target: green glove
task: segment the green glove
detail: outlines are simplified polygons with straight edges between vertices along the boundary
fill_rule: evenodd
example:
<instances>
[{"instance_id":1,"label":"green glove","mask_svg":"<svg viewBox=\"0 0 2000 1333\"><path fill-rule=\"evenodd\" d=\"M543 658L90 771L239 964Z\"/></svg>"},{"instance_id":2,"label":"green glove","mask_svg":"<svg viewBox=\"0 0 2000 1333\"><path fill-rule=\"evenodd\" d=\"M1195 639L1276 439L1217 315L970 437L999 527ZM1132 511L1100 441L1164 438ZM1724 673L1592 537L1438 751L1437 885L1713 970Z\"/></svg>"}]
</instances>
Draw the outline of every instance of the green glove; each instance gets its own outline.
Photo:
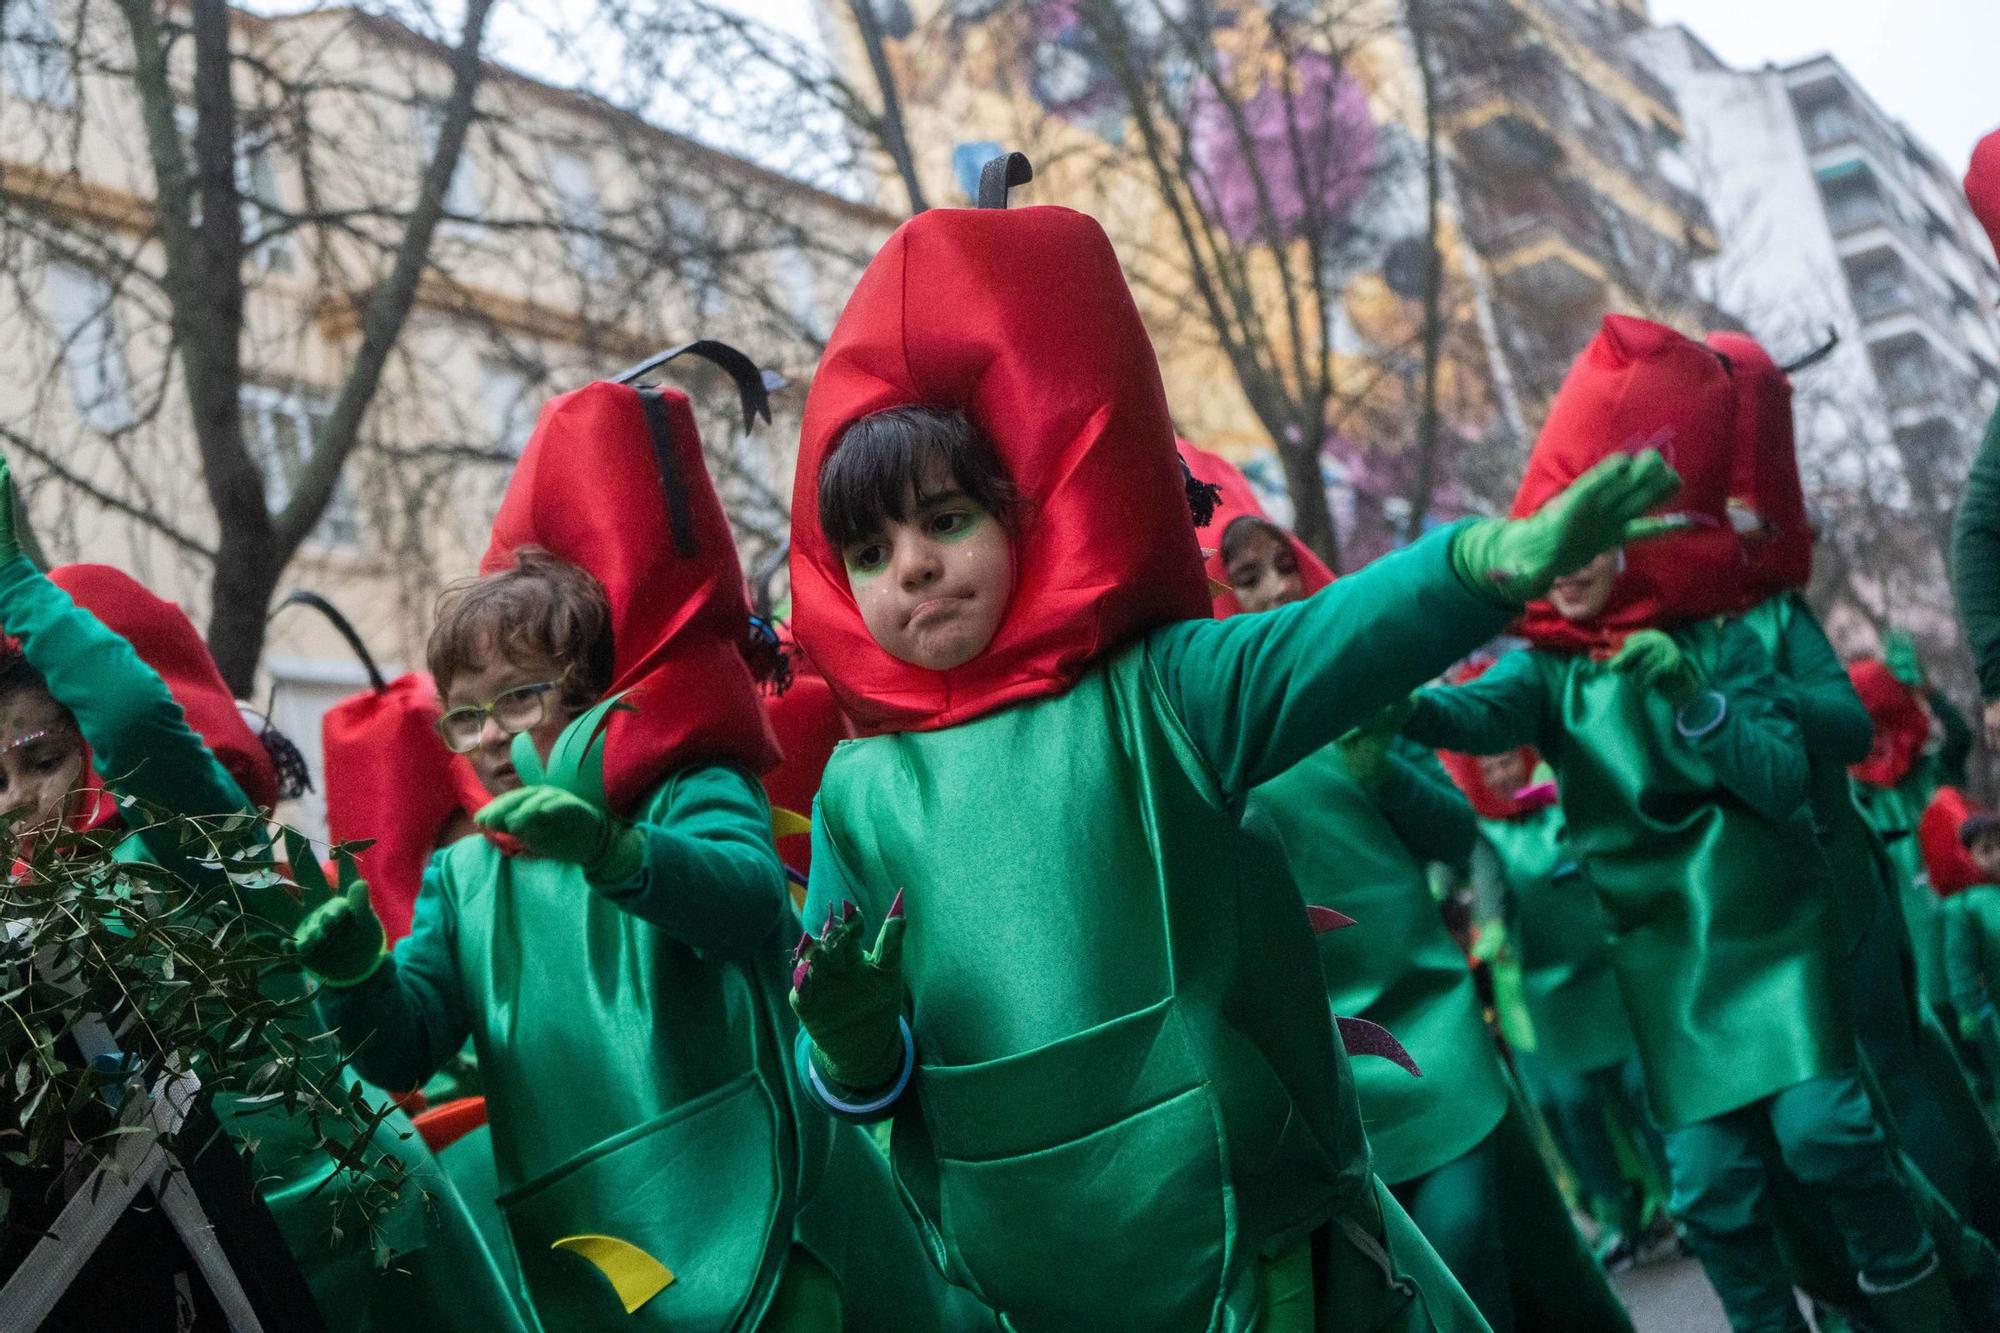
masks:
<instances>
[{"instance_id":1,"label":"green glove","mask_svg":"<svg viewBox=\"0 0 2000 1333\"><path fill-rule=\"evenodd\" d=\"M644 837L636 828L569 792L554 786L531 784L494 798L473 817L480 827L517 838L531 855L578 865L591 881L618 885L636 878L644 864Z\"/></svg>"},{"instance_id":2,"label":"green glove","mask_svg":"<svg viewBox=\"0 0 2000 1333\"><path fill-rule=\"evenodd\" d=\"M1416 706L1414 698L1405 698L1382 709L1358 726L1341 736L1336 744L1351 777L1369 792L1377 790L1390 772L1390 741L1412 715Z\"/></svg>"},{"instance_id":3,"label":"green glove","mask_svg":"<svg viewBox=\"0 0 2000 1333\"><path fill-rule=\"evenodd\" d=\"M1675 516L1643 517L1678 492L1681 480L1657 451L1647 450L1635 456L1619 454L1599 462L1531 516L1511 520L1483 519L1461 530L1453 543L1452 560L1462 579L1475 588L1491 587L1507 601L1524 604L1544 595L1556 578L1577 571L1604 552L1685 528L1686 520Z\"/></svg>"},{"instance_id":4,"label":"green glove","mask_svg":"<svg viewBox=\"0 0 2000 1333\"><path fill-rule=\"evenodd\" d=\"M1912 689L1922 689L1926 682L1916 642L1911 635L1903 631L1892 631L1884 637L1884 661L1893 678Z\"/></svg>"},{"instance_id":5,"label":"green glove","mask_svg":"<svg viewBox=\"0 0 2000 1333\"><path fill-rule=\"evenodd\" d=\"M1683 708L1702 692L1702 680L1677 643L1666 632L1656 629L1636 631L1627 638L1610 662L1612 669L1632 676L1644 687L1661 693L1676 710Z\"/></svg>"},{"instance_id":6,"label":"green glove","mask_svg":"<svg viewBox=\"0 0 2000 1333\"><path fill-rule=\"evenodd\" d=\"M4 457L0 457L0 564L23 553L17 534L14 490L11 477L11 471Z\"/></svg>"},{"instance_id":7,"label":"green glove","mask_svg":"<svg viewBox=\"0 0 2000 1333\"><path fill-rule=\"evenodd\" d=\"M818 940L808 932L801 938L796 957L790 1002L813 1043L812 1059L824 1075L849 1088L872 1091L894 1082L904 1061L901 1018L904 992L900 958L905 922L900 891L881 927L873 951L863 952L860 935L863 923L853 903L844 903L838 918L831 914Z\"/></svg>"},{"instance_id":8,"label":"green glove","mask_svg":"<svg viewBox=\"0 0 2000 1333\"><path fill-rule=\"evenodd\" d=\"M385 931L369 903L367 882L358 880L309 913L298 925L293 938L293 951L305 968L330 987L356 986L372 976L387 955Z\"/></svg>"},{"instance_id":9,"label":"green glove","mask_svg":"<svg viewBox=\"0 0 2000 1333\"><path fill-rule=\"evenodd\" d=\"M1959 1035L1963 1041L1971 1042L1976 1040L1985 1022L1984 1015L1977 1013L1960 1013L1957 1024Z\"/></svg>"}]
</instances>

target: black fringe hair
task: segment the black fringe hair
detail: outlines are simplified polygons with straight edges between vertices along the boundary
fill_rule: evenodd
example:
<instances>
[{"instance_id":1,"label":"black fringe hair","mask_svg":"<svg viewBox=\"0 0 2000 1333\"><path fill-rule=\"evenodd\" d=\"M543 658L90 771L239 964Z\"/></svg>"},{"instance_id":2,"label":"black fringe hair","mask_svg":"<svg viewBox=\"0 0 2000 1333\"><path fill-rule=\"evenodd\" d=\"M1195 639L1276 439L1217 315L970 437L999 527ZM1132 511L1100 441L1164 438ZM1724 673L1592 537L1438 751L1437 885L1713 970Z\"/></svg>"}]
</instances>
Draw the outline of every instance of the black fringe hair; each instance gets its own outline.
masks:
<instances>
[{"instance_id":1,"label":"black fringe hair","mask_svg":"<svg viewBox=\"0 0 2000 1333\"><path fill-rule=\"evenodd\" d=\"M821 468L818 483L818 518L823 535L836 550L877 533L885 522L904 520L908 497L918 494L934 461L941 462L959 490L1004 525L1011 525L1019 507L1019 494L987 439L962 411L910 404L871 414L851 424Z\"/></svg>"}]
</instances>

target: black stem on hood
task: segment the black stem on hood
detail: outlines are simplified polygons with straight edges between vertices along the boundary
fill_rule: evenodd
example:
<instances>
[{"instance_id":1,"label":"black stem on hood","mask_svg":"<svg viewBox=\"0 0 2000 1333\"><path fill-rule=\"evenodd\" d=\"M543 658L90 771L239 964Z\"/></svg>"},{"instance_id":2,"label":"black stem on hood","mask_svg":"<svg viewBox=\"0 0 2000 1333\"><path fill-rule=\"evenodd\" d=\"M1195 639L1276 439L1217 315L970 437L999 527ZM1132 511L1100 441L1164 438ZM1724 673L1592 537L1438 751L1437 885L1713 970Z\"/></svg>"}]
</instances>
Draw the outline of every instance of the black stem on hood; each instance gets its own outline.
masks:
<instances>
[{"instance_id":1,"label":"black stem on hood","mask_svg":"<svg viewBox=\"0 0 2000 1333\"><path fill-rule=\"evenodd\" d=\"M981 209L1004 209L1008 207L1010 189L1031 182L1034 174L1032 166L1025 154L1015 151L990 159L981 169L976 206Z\"/></svg>"},{"instance_id":2,"label":"black stem on hood","mask_svg":"<svg viewBox=\"0 0 2000 1333\"><path fill-rule=\"evenodd\" d=\"M358 632L347 618L325 597L306 589L297 589L288 594L270 614L273 620L280 611L294 605L302 605L318 611L327 619L348 644L359 660L368 676L372 689L379 692L387 688L387 681Z\"/></svg>"},{"instance_id":3,"label":"black stem on hood","mask_svg":"<svg viewBox=\"0 0 2000 1333\"><path fill-rule=\"evenodd\" d=\"M746 432L753 429L759 416L767 425L772 421L769 394L785 385L782 375L760 369L749 356L730 345L714 339L701 339L664 350L613 375L612 382L631 385L683 354L692 354L709 361L729 374L738 387Z\"/></svg>"}]
</instances>

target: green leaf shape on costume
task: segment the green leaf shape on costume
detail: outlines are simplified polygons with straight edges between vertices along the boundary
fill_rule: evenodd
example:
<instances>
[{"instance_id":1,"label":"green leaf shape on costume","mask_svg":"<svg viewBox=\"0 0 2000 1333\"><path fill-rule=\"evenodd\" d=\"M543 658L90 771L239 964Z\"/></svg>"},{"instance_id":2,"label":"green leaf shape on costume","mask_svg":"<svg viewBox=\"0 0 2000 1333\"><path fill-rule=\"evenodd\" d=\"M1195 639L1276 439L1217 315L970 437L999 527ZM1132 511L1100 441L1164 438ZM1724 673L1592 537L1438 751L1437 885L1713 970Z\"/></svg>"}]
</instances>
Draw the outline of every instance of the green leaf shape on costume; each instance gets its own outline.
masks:
<instances>
[{"instance_id":1,"label":"green leaf shape on costume","mask_svg":"<svg viewBox=\"0 0 2000 1333\"><path fill-rule=\"evenodd\" d=\"M528 733L517 734L511 745L511 759L524 783L551 785L583 799L599 809L609 808L603 776L603 737L615 712L637 710L622 693L604 700L569 723L553 744L546 767L542 762Z\"/></svg>"}]
</instances>

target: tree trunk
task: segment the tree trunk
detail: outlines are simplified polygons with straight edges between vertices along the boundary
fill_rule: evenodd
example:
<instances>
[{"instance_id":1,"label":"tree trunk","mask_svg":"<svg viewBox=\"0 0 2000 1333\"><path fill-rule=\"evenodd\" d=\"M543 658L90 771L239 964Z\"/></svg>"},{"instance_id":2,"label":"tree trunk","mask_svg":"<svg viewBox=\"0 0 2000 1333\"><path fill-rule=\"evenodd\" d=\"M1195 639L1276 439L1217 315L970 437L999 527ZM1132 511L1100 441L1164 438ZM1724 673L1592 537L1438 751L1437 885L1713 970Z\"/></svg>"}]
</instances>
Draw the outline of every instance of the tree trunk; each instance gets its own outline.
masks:
<instances>
[{"instance_id":1,"label":"tree trunk","mask_svg":"<svg viewBox=\"0 0 2000 1333\"><path fill-rule=\"evenodd\" d=\"M1433 498L1441 430L1439 373L1444 329L1443 294L1443 260L1440 243L1441 209L1441 173L1436 85L1431 60L1426 0L1409 0L1407 11L1423 101L1426 217L1422 344L1422 401L1409 496L1411 535L1421 532Z\"/></svg>"},{"instance_id":2,"label":"tree trunk","mask_svg":"<svg viewBox=\"0 0 2000 1333\"><path fill-rule=\"evenodd\" d=\"M926 211L928 206L906 134L900 98L884 44L885 38L871 0L848 0L878 92L880 107L878 126L880 145L890 158L904 186L911 216Z\"/></svg>"}]
</instances>

